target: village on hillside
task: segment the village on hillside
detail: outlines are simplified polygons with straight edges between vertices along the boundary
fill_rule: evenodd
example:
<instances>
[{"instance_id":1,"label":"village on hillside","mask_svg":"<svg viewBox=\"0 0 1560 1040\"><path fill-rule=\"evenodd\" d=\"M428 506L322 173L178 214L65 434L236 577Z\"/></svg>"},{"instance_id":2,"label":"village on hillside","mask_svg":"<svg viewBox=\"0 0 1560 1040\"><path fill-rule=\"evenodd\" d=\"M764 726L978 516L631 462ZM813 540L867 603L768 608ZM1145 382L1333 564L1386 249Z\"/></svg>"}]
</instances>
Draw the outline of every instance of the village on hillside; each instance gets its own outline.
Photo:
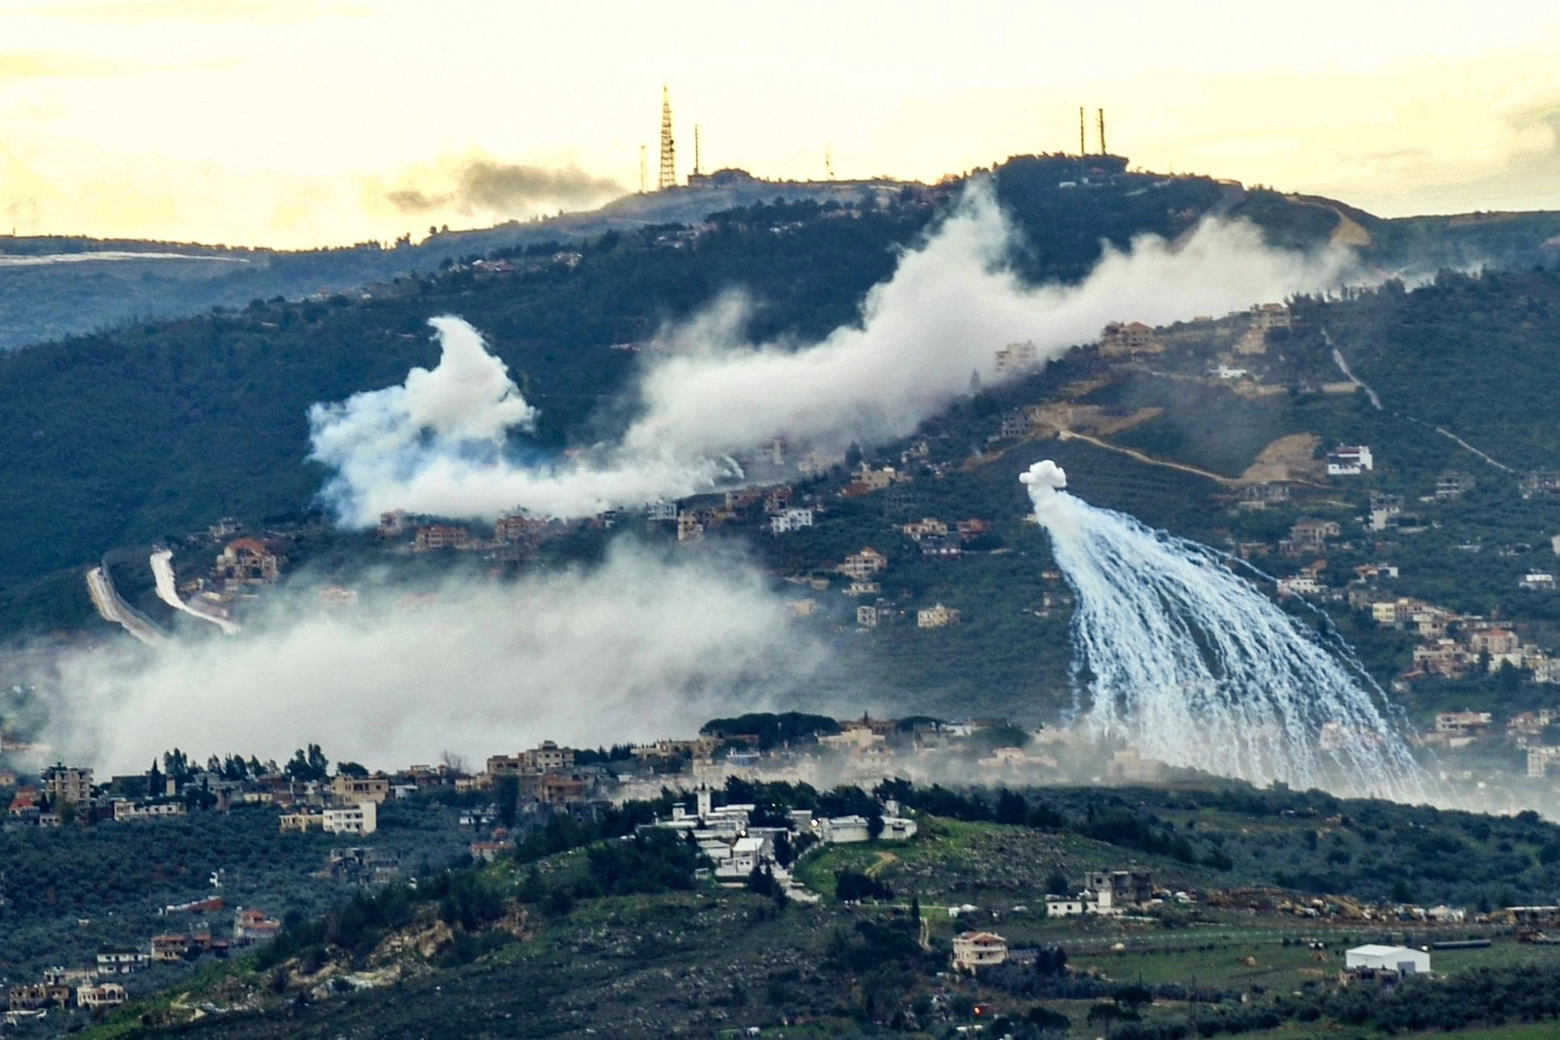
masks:
<instances>
[{"instance_id":1,"label":"village on hillside","mask_svg":"<svg viewBox=\"0 0 1560 1040\"><path fill-rule=\"evenodd\" d=\"M1066 755L1067 742L998 722L953 723L927 719L837 719L793 713L713 720L695 737L591 750L545 741L527 750L490 755L481 769L468 770L457 760L374 773L348 762L331 765L317 746L301 749L285 764L232 757L200 764L172 751L146 772L96 782L92 769L57 764L42 769L36 783L20 783L14 772L0 773L0 783L13 789L4 828L165 827L191 814L269 813L283 836L318 832L338 839L321 871L369 891L406 877L397 854L374 845L381 811L404 801L452 796L460 800L459 826L469 835L466 861L479 865L513 858L562 820L590 821L631 802L664 806L638 824L637 833L665 832L696 848L706 864L695 875L716 885L766 892L806 906L821 899L798 879L798 865L809 856L837 846L918 842L924 812L903 804L888 790L875 798L860 792L875 778L912 775L931 782L953 776L1004 790L1056 776L1056 753ZM1037 951L1013 946L987 922L1003 917L1151 920L1160 907L1197 906L1378 928L1406 922L1419 929L1493 923L1515 928L1535 943L1560 925L1560 907L1521 907L1489 911L1333 896L1299 899L1264 889L1165 887L1146 870L1119 868L1052 880L1042 905L995 913L967 903L930 911L969 928L954 935L949 970L972 976L1009 962L1030 964ZM110 1009L127 1001L127 978L147 969L195 965L277 937L285 923L261 908L230 905L219 870L205 893L159 911L166 925L138 946L104 947L88 965L52 968L39 979L10 985L8 1021L21 1024L59 1008ZM1378 978L1381 973L1430 972L1429 957L1416 950L1366 946L1349 952L1339 977ZM852 812L773 811L742 797L772 784L834 790ZM1164 767L1124 751L1107 763L1113 783L1165 778ZM866 899L888 891L866 877L855 875Z\"/></svg>"}]
</instances>

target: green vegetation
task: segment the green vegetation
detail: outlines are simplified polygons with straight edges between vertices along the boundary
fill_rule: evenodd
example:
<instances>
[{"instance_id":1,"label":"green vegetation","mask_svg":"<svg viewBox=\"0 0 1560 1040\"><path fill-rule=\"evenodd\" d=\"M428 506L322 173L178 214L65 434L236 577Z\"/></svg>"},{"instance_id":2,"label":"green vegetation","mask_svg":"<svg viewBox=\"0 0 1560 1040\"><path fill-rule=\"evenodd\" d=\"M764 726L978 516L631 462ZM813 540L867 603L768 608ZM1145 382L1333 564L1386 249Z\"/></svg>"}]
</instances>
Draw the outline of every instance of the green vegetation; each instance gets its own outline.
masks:
<instances>
[{"instance_id":1,"label":"green vegetation","mask_svg":"<svg viewBox=\"0 0 1560 1040\"><path fill-rule=\"evenodd\" d=\"M942 1037L982 1020L1018 1037L1105 1036L1113 1040L1189 1040L1194 1037L1382 1036L1449 1028L1469 1037L1526 1038L1521 1026L1559 1018L1560 953L1518 942L1498 923L1432 927L1410 920L1317 922L1265 904L1249 910L1216 895L1253 899L1240 842L1292 865L1329 850L1333 832L1373 827L1379 876L1401 876L1414 860L1438 857L1473 868L1444 849L1448 833L1491 841L1553 842L1560 829L1534 820L1453 814L1232 785L1164 792L1064 789L1028 792L893 788L902 804L929 803L968 820L920 814L922 834L912 841L828 847L805 857L801 876L827 897L814 907L693 880L698 854L669 831L608 839L526 864L507 862L423 873L416 884L356 894L230 969L175 983L175 999L152 997L87 1035L251 1037L421 1034L457 1019L466 1033L541 1036L584 1031L631 1037L754 1027L861 1037L898 1031ZM1186 885L1204 898L1123 918L1048 918L1039 910L1050 874L1145 868L1166 888ZM1418 944L1471 935L1489 937L1492 946L1432 952L1440 977L1337 985L1341 949L1364 942ZM1220 869L1137 848L1145 829L1117 824L1102 829L1117 845L1078 834L1104 818L1126 819L1230 848L1236 865ZM970 926L990 928L1033 955L969 977L946 974L952 935ZM866 797L859 791L732 783L720 798L754 797L775 809L801 802L850 806ZM1353 878L1334 898L1374 899L1372 878ZM1044 803L1065 825L1033 827L1030 817ZM963 902L978 906L968 921L941 908Z\"/></svg>"},{"instance_id":2,"label":"green vegetation","mask_svg":"<svg viewBox=\"0 0 1560 1040\"><path fill-rule=\"evenodd\" d=\"M0 974L14 981L55 964L89 964L98 947L144 946L152 935L178 925L159 915L163 907L214 895L208 879L220 870L227 904L258 908L295 921L317 913L352 890L346 882L328 876L329 849L348 842L318 833L280 834L274 809L244 806L229 813L195 812L177 819L52 829L6 829L0 832L0 915L7 941L0 945ZM456 827L455 814L436 803L420 799L386 804L373 845L398 855L406 874L435 869L464 854L467 840Z\"/></svg>"}]
</instances>

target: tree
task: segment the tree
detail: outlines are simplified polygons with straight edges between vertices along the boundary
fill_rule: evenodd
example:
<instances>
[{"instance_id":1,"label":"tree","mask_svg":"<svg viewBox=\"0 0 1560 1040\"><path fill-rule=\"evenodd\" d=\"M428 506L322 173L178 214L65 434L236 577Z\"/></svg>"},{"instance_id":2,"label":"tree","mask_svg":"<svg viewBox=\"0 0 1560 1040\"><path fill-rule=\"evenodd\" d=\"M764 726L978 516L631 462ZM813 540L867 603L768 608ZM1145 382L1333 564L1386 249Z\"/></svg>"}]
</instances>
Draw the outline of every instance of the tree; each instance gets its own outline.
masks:
<instances>
[{"instance_id":1,"label":"tree","mask_svg":"<svg viewBox=\"0 0 1560 1040\"><path fill-rule=\"evenodd\" d=\"M996 819L998 823L1014 825L1025 825L1028 820L1028 807L1027 802L1023 795L1011 791L1004 788L999 795L996 808Z\"/></svg>"},{"instance_id":2,"label":"tree","mask_svg":"<svg viewBox=\"0 0 1560 1040\"><path fill-rule=\"evenodd\" d=\"M783 868L789 868L794 860L794 852L788 832L782 831L776 835L774 842L774 854L776 862Z\"/></svg>"},{"instance_id":3,"label":"tree","mask_svg":"<svg viewBox=\"0 0 1560 1040\"><path fill-rule=\"evenodd\" d=\"M295 782L320 781L326 779L329 762L318 744L310 744L306 750L297 749L293 758L285 768L286 775Z\"/></svg>"},{"instance_id":4,"label":"tree","mask_svg":"<svg viewBox=\"0 0 1560 1040\"><path fill-rule=\"evenodd\" d=\"M501 823L506 827L513 827L517 816L519 797L519 779L514 776L501 776L494 781L494 798L497 805Z\"/></svg>"},{"instance_id":5,"label":"tree","mask_svg":"<svg viewBox=\"0 0 1560 1040\"><path fill-rule=\"evenodd\" d=\"M369 777L369 772L367 768L358 763L350 761L337 762L337 775L350 777L356 779L363 779Z\"/></svg>"}]
</instances>

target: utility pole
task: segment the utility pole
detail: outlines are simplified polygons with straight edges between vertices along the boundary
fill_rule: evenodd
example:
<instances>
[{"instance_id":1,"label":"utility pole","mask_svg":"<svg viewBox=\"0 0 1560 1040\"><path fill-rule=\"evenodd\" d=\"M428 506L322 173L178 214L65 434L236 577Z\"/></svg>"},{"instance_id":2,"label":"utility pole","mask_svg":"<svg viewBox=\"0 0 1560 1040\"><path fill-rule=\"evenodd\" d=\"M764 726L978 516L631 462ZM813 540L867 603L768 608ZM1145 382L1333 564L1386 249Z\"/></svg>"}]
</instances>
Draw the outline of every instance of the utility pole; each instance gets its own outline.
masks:
<instances>
[{"instance_id":1,"label":"utility pole","mask_svg":"<svg viewBox=\"0 0 1560 1040\"><path fill-rule=\"evenodd\" d=\"M1108 154L1106 143L1105 120L1104 108L1098 108L1098 127L1100 150L1100 154L1104 155Z\"/></svg>"},{"instance_id":2,"label":"utility pole","mask_svg":"<svg viewBox=\"0 0 1560 1040\"><path fill-rule=\"evenodd\" d=\"M672 131L672 112L669 99L669 89L663 85L663 101L660 144L660 165L658 183L658 189L662 190L676 186L675 157L675 148Z\"/></svg>"},{"instance_id":3,"label":"utility pole","mask_svg":"<svg viewBox=\"0 0 1560 1040\"><path fill-rule=\"evenodd\" d=\"M1079 111L1079 125L1080 157L1087 154L1085 132L1086 125L1085 118L1085 107L1080 106Z\"/></svg>"}]
</instances>

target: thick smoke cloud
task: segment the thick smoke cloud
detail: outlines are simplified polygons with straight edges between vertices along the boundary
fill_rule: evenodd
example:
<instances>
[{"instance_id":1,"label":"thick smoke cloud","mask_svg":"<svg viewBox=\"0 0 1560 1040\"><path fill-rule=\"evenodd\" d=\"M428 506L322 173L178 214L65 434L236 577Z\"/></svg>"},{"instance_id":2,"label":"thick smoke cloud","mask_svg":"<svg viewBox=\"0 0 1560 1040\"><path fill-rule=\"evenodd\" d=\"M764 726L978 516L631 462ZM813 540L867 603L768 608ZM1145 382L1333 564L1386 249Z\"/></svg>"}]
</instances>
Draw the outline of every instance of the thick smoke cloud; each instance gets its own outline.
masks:
<instances>
[{"instance_id":1,"label":"thick smoke cloud","mask_svg":"<svg viewBox=\"0 0 1560 1040\"><path fill-rule=\"evenodd\" d=\"M432 600L389 588L365 589L358 608L327 609L306 591L282 591L240 638L183 638L152 652L124 641L108 651L67 657L48 686L62 691L45 738L68 760L93 763L100 771L137 771L173 745L198 754L238 752L282 759L307 742L321 743L330 755L382 767L435 760L446 750L472 758L524 748L546 737L580 745L687 735L712 716L772 706L808 674L817 654L787 623L788 610L746 561L714 555L680 553L674 561L620 543L599 568L533 576L513 585L450 581Z\"/></svg>"},{"instance_id":2,"label":"thick smoke cloud","mask_svg":"<svg viewBox=\"0 0 1560 1040\"><path fill-rule=\"evenodd\" d=\"M972 369L991 378L994 350L1012 342L1032 340L1046 359L1095 338L1110 320L1136 320L1161 324L1335 285L1352 264L1352 254L1340 249L1307 256L1268 248L1252 225L1208 220L1177 249L1155 236L1140 237L1127 252L1109 249L1089 277L1076 286L1025 286L1007 261L1016 236L988 185L977 182L924 245L904 253L892 278L868 292L858 321L809 346L745 343L741 300L725 299L693 322L665 333L638 388L640 416L621 441L555 466L517 465L495 450L496 441L454 451L447 445L398 453L393 466L352 449L362 417L352 403L373 400L376 394L359 395L344 408L322 407L315 410L315 457L337 470L326 492L344 522L363 526L391 507L441 515L493 517L517 507L548 516L576 517L615 507L686 496L740 477L727 457L778 436L827 451L904 436L967 390ZM470 396L466 406L481 414L512 399L512 385L504 395ZM456 322L439 325L448 358ZM396 436L411 445L421 433L412 428Z\"/></svg>"},{"instance_id":3,"label":"thick smoke cloud","mask_svg":"<svg viewBox=\"0 0 1560 1040\"><path fill-rule=\"evenodd\" d=\"M393 486L412 472L425 472L445 461L479 469L495 465L509 429L531 430L537 412L524 401L502 361L488 353L480 336L466 322L446 317L431 320L443 344L440 362L432 371L414 367L403 385L355 395L340 404L316 405L309 411L314 457L339 471L338 481L354 486Z\"/></svg>"},{"instance_id":4,"label":"thick smoke cloud","mask_svg":"<svg viewBox=\"0 0 1560 1040\"><path fill-rule=\"evenodd\" d=\"M414 188L393 191L387 196L390 202L404 213L422 213L441 210L452 210L467 215L479 212L506 214L528 213L544 207L573 207L594 205L625 194L625 189L613 179L595 176L577 166L554 168L521 164L506 164L485 160L473 160L463 165L457 175L455 184L448 192L432 193Z\"/></svg>"}]
</instances>

